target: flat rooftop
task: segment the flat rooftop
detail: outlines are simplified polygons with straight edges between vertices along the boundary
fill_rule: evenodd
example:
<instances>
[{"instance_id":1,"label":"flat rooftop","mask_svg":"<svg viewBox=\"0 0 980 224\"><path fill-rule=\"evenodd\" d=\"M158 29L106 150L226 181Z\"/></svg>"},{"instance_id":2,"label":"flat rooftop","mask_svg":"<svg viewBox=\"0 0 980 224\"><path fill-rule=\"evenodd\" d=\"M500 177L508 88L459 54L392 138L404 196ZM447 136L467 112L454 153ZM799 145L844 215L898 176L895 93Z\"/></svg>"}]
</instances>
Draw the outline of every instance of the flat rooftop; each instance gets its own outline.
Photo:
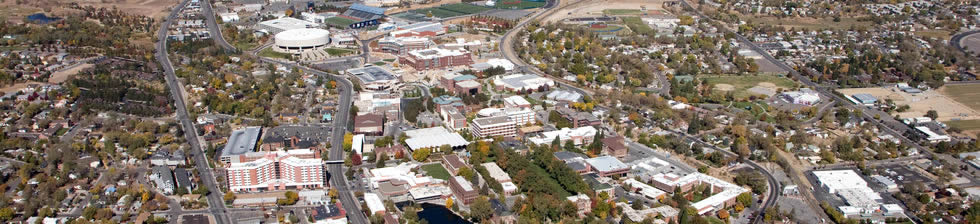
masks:
<instances>
[{"instance_id":1,"label":"flat rooftop","mask_svg":"<svg viewBox=\"0 0 980 224\"><path fill-rule=\"evenodd\" d=\"M365 83L369 83L379 81L385 81L394 80L397 78L392 72L380 67L370 66L371 67L356 68L347 70L347 72L353 75L360 80Z\"/></svg>"},{"instance_id":2,"label":"flat rooftop","mask_svg":"<svg viewBox=\"0 0 980 224\"><path fill-rule=\"evenodd\" d=\"M473 122L481 126L485 126L501 124L509 122L513 122L509 117L505 116L496 116L494 117L478 118L473 120Z\"/></svg>"},{"instance_id":3,"label":"flat rooftop","mask_svg":"<svg viewBox=\"0 0 980 224\"><path fill-rule=\"evenodd\" d=\"M232 156L244 154L250 152L252 152L255 148L261 132L261 127L254 126L240 129L233 131L229 137L227 143L222 151L221 156Z\"/></svg>"}]
</instances>

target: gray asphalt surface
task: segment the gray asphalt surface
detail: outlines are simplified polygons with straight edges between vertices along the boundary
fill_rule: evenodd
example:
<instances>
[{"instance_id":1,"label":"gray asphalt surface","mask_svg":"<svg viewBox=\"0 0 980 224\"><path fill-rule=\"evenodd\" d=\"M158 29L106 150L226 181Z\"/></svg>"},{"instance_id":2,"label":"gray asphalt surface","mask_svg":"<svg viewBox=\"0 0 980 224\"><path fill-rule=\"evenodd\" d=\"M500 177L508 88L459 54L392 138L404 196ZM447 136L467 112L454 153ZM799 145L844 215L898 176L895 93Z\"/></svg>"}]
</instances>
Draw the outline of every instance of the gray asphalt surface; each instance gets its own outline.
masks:
<instances>
[{"instance_id":1,"label":"gray asphalt surface","mask_svg":"<svg viewBox=\"0 0 980 224\"><path fill-rule=\"evenodd\" d=\"M191 153L201 177L203 184L211 192L207 196L210 206L209 210L218 224L231 223L226 213L222 198L223 194L217 184L200 145L198 136L188 114L179 82L176 76L171 62L168 57L167 42L167 31L173 20L190 0L185 0L174 8L161 26L157 36L158 38L155 55L156 59L164 70L165 74L165 79L172 95L177 111L177 119L180 123L184 131L186 141L191 147Z\"/></svg>"}]
</instances>

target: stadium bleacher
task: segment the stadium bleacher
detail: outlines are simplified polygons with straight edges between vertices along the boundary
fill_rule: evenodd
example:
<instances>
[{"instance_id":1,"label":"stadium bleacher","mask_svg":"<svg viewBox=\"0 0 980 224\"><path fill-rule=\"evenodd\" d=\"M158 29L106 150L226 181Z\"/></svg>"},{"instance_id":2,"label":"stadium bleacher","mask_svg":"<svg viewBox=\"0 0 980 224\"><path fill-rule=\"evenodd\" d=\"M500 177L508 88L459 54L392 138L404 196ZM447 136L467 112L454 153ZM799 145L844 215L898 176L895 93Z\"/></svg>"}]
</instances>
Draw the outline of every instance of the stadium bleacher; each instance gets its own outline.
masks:
<instances>
[{"instance_id":1,"label":"stadium bleacher","mask_svg":"<svg viewBox=\"0 0 980 224\"><path fill-rule=\"evenodd\" d=\"M360 21L379 19L384 16L385 9L381 8L373 7L360 4L354 4L346 10L342 15L342 16Z\"/></svg>"}]
</instances>

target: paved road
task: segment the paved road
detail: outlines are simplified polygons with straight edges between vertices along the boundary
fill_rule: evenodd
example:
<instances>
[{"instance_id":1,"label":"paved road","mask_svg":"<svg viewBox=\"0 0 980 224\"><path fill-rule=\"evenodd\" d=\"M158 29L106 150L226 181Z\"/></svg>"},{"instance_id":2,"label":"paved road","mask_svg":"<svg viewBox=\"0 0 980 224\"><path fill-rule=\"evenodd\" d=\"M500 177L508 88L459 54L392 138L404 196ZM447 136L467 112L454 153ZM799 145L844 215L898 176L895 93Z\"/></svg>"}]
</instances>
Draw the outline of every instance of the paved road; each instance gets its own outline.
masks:
<instances>
[{"instance_id":1,"label":"paved road","mask_svg":"<svg viewBox=\"0 0 980 224\"><path fill-rule=\"evenodd\" d=\"M352 98L353 85L349 80L342 76L337 76L302 65L291 62L287 62L265 58L259 58L266 63L275 63L290 67L294 67L320 76L338 81L341 88L339 91L341 95L339 104L334 117L334 127L331 140L331 149L328 156L330 160L344 160L343 142L343 137L347 130L347 125ZM329 164L328 167L330 186L338 190L341 202L348 215L348 221L352 223L363 224L368 223L367 219L361 211L359 202L354 197L345 177L343 164Z\"/></svg>"},{"instance_id":2,"label":"paved road","mask_svg":"<svg viewBox=\"0 0 980 224\"><path fill-rule=\"evenodd\" d=\"M210 206L209 210L218 224L231 223L225 212L225 208L223 204L223 194L217 184L213 175L212 171L200 145L197 133L188 114L181 89L179 81L176 76L171 62L168 56L167 43L167 30L176 16L190 0L185 0L173 9L170 14L160 27L158 34L158 39L155 56L157 60L163 68L165 73L165 79L172 95L177 111L177 119L180 123L184 131L186 141L191 147L191 152L203 183L211 193L207 196Z\"/></svg>"},{"instance_id":3,"label":"paved road","mask_svg":"<svg viewBox=\"0 0 980 224\"><path fill-rule=\"evenodd\" d=\"M215 43L227 51L234 51L237 49L225 40L219 27L216 21L215 14L213 11L212 6L209 0L204 0L201 2L202 8L202 14L205 14L207 28L213 39Z\"/></svg>"},{"instance_id":4,"label":"paved road","mask_svg":"<svg viewBox=\"0 0 980 224\"><path fill-rule=\"evenodd\" d=\"M974 55L969 50L962 46L962 40L968 36L975 34L980 33L980 30L972 30L964 32L963 32L956 34L952 36L949 42L953 47L967 54L968 55Z\"/></svg>"},{"instance_id":5,"label":"paved road","mask_svg":"<svg viewBox=\"0 0 980 224\"><path fill-rule=\"evenodd\" d=\"M560 2L560 0L550 0L547 5L544 6L545 10L539 11L531 15L529 19L521 21L518 25L506 32L501 38L501 44L498 45L499 50L504 58L509 60L515 64L515 70L519 69L525 73L532 73L544 77L548 77L546 74L539 70L534 66L529 65L520 58L514 50L515 38L517 33L524 29L525 26L530 23L553 13L558 9L566 7L575 3L570 3L564 6L556 7ZM554 79L559 85L583 95L591 97L593 92L576 86L563 79Z\"/></svg>"},{"instance_id":6,"label":"paved road","mask_svg":"<svg viewBox=\"0 0 980 224\"><path fill-rule=\"evenodd\" d=\"M749 222L755 224L765 222L763 220L766 209L772 207L778 199L782 187L781 185L770 172L751 160L746 159L741 161L741 162L746 164L764 174L767 179L768 185L768 195L760 210L759 215L752 217L754 218ZM683 132L673 131L671 129L671 132L707 147L708 147L718 152L721 152L733 156L738 157L738 155L726 149L720 148L702 141L696 137Z\"/></svg>"},{"instance_id":7,"label":"paved road","mask_svg":"<svg viewBox=\"0 0 980 224\"><path fill-rule=\"evenodd\" d=\"M958 171L960 175L970 180L969 186L977 186L978 182L972 173L976 173L978 169L946 154L934 153L928 148L922 146L903 135L912 131L910 127L896 120L890 115L882 111L859 105L854 104L850 101L833 93L832 89L823 87L814 82L808 77L802 75L797 71L780 60L776 59L766 51L737 32L731 32L735 34L736 38L741 42L760 54L767 60L788 72L792 76L802 83L820 93L822 98L835 100L842 103L847 108L861 111L864 120L871 122L881 129L879 130L898 138L906 145L915 149L921 153L923 153L934 159L938 159L946 161L959 167L967 167ZM970 31L954 36L953 43L958 46L961 38L978 31ZM702 18L710 19L690 5L687 1L680 1L684 6L689 8L694 11ZM729 32L726 27L719 27L721 32Z\"/></svg>"}]
</instances>

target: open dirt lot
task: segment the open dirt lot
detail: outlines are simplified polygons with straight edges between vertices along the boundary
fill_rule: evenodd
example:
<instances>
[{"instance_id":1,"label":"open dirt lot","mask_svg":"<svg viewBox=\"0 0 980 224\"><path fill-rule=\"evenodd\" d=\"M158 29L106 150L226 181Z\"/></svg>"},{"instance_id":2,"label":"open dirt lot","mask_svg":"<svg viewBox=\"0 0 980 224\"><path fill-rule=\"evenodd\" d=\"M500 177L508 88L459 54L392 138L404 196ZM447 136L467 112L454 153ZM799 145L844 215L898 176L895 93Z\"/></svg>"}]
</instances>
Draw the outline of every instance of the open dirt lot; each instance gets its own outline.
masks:
<instances>
[{"instance_id":1,"label":"open dirt lot","mask_svg":"<svg viewBox=\"0 0 980 224\"><path fill-rule=\"evenodd\" d=\"M122 11L147 16L158 19L164 16L172 6L180 2L176 0L37 0L23 1L22 5L12 0L0 1L0 15L5 15L9 21L20 22L24 16L35 13L41 12L50 13L56 16L60 16L78 11L66 8L70 2L76 2L83 6L92 6L98 8L102 7L109 8L115 7Z\"/></svg>"},{"instance_id":2,"label":"open dirt lot","mask_svg":"<svg viewBox=\"0 0 980 224\"><path fill-rule=\"evenodd\" d=\"M961 44L966 50L971 51L976 55L976 53L980 53L980 34L974 34L965 37L961 40Z\"/></svg>"},{"instance_id":3,"label":"open dirt lot","mask_svg":"<svg viewBox=\"0 0 980 224\"><path fill-rule=\"evenodd\" d=\"M707 85L712 85L714 90L723 91L734 91L735 98L745 98L754 95L761 95L772 96L781 89L786 90L792 89L795 84L793 80L783 77L767 75L723 76L716 75L714 76L705 76L703 79L707 81Z\"/></svg>"},{"instance_id":4,"label":"open dirt lot","mask_svg":"<svg viewBox=\"0 0 980 224\"><path fill-rule=\"evenodd\" d=\"M544 22L557 22L569 18L588 16L602 16L604 10L635 9L639 9L644 8L649 11L661 10L664 0L658 0L650 1L646 0L582 0L568 3L573 5L559 9L553 14L541 20Z\"/></svg>"},{"instance_id":5,"label":"open dirt lot","mask_svg":"<svg viewBox=\"0 0 980 224\"><path fill-rule=\"evenodd\" d=\"M850 95L862 93L870 94L882 101L890 98L897 105L910 105L910 110L897 114L903 118L912 117L919 117L923 116L930 110L936 110L938 113L937 121L948 121L956 119L966 120L975 119L980 119L980 113L964 104L956 101L952 98L943 94L945 87L935 90L924 91L918 94L908 94L894 87L874 87L870 88L862 88L840 89L838 91L846 95Z\"/></svg>"},{"instance_id":6,"label":"open dirt lot","mask_svg":"<svg viewBox=\"0 0 980 224\"><path fill-rule=\"evenodd\" d=\"M72 75L76 74L84 69L94 67L93 64L86 63L84 64L77 65L68 69L65 69L52 73L48 81L55 84L60 84L66 80Z\"/></svg>"}]
</instances>

